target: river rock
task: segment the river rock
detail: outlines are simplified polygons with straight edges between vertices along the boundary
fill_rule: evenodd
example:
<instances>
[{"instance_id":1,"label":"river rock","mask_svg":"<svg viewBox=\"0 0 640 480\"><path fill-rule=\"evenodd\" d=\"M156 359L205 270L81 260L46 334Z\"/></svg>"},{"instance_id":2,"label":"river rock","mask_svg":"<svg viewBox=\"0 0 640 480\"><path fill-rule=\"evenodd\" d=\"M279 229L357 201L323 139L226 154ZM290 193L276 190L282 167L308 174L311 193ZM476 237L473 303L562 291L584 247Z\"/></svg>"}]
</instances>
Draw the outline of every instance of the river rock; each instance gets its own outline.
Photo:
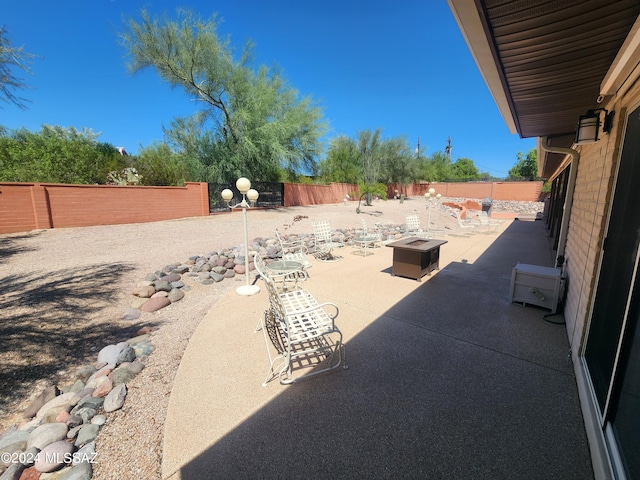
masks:
<instances>
[{"instance_id":1,"label":"river rock","mask_svg":"<svg viewBox=\"0 0 640 480\"><path fill-rule=\"evenodd\" d=\"M220 275L224 275L225 274L227 269L223 266L213 267L212 272L213 272Z\"/></svg>"},{"instance_id":2,"label":"river rock","mask_svg":"<svg viewBox=\"0 0 640 480\"><path fill-rule=\"evenodd\" d=\"M173 288L169 293L168 295L168 299L173 303L178 301L182 299L185 295L181 290L177 288Z\"/></svg>"},{"instance_id":3,"label":"river rock","mask_svg":"<svg viewBox=\"0 0 640 480\"><path fill-rule=\"evenodd\" d=\"M57 420L58 416L63 413L68 413L71 409L72 405L68 403L63 405L55 406L47 410L47 411L42 417L42 423L46 423L63 422L64 424L64 420Z\"/></svg>"},{"instance_id":4,"label":"river rock","mask_svg":"<svg viewBox=\"0 0 640 480\"><path fill-rule=\"evenodd\" d=\"M154 312L171 304L170 300L166 297L158 297L149 299L141 308L141 311L146 312Z\"/></svg>"},{"instance_id":5,"label":"river rock","mask_svg":"<svg viewBox=\"0 0 640 480\"><path fill-rule=\"evenodd\" d=\"M60 472L62 474L54 480L91 480L93 473L92 464L88 462L81 462L71 467L64 469L64 473Z\"/></svg>"},{"instance_id":6,"label":"river rock","mask_svg":"<svg viewBox=\"0 0 640 480\"><path fill-rule=\"evenodd\" d=\"M55 419L55 423L56 422L66 423L69 418L70 418L70 414L65 410L63 410L59 412Z\"/></svg>"},{"instance_id":7,"label":"river rock","mask_svg":"<svg viewBox=\"0 0 640 480\"><path fill-rule=\"evenodd\" d=\"M7 458L7 454L12 454L17 452L21 452L25 450L27 443L27 439L21 440L10 444L4 445L0 450L0 465L7 467L14 462L8 461L4 460L10 460L11 457Z\"/></svg>"},{"instance_id":8,"label":"river rock","mask_svg":"<svg viewBox=\"0 0 640 480\"><path fill-rule=\"evenodd\" d=\"M91 376L87 382L87 385L93 385L91 381L102 376L105 376L109 374L115 367L115 363L112 364L110 364L106 365L98 370Z\"/></svg>"},{"instance_id":9,"label":"river rock","mask_svg":"<svg viewBox=\"0 0 640 480\"><path fill-rule=\"evenodd\" d=\"M27 448L35 447L41 450L48 445L52 443L66 438L68 428L65 423L47 423L38 427L32 431L28 438L27 444Z\"/></svg>"},{"instance_id":10,"label":"river rock","mask_svg":"<svg viewBox=\"0 0 640 480\"><path fill-rule=\"evenodd\" d=\"M136 352L137 357L139 358L148 355L152 352L154 348L153 345L148 342L142 342L135 344L133 347Z\"/></svg>"},{"instance_id":11,"label":"river rock","mask_svg":"<svg viewBox=\"0 0 640 480\"><path fill-rule=\"evenodd\" d=\"M25 474L28 469L25 469L24 465L17 463L12 463L2 475L0 478L3 480L24 480L26 479L37 480L38 476L33 476L29 477ZM33 472L38 475L38 472L33 469Z\"/></svg>"},{"instance_id":12,"label":"river rock","mask_svg":"<svg viewBox=\"0 0 640 480\"><path fill-rule=\"evenodd\" d=\"M148 300L147 298L140 298L136 297L131 301L130 306L133 309L139 310Z\"/></svg>"},{"instance_id":13,"label":"river rock","mask_svg":"<svg viewBox=\"0 0 640 480\"><path fill-rule=\"evenodd\" d=\"M181 276L179 274L175 273L170 273L165 276L161 279L171 284L173 282L175 282L181 280Z\"/></svg>"},{"instance_id":14,"label":"river rock","mask_svg":"<svg viewBox=\"0 0 640 480\"><path fill-rule=\"evenodd\" d=\"M110 378L115 386L117 385L130 382L139 372L139 371L135 365L134 367L134 363L141 364L140 362L135 362L133 363L127 362L122 364L117 368L110 374Z\"/></svg>"},{"instance_id":15,"label":"river rock","mask_svg":"<svg viewBox=\"0 0 640 480\"><path fill-rule=\"evenodd\" d=\"M82 418L84 424L88 422L95 416L96 412L97 411L93 408L89 407L82 407L77 410L78 411L73 412L74 415L77 415Z\"/></svg>"},{"instance_id":16,"label":"river rock","mask_svg":"<svg viewBox=\"0 0 640 480\"><path fill-rule=\"evenodd\" d=\"M44 404L36 414L36 419L41 419L50 409L70 403L76 394L73 392L67 392L56 397Z\"/></svg>"},{"instance_id":17,"label":"river rock","mask_svg":"<svg viewBox=\"0 0 640 480\"><path fill-rule=\"evenodd\" d=\"M90 423L91 424L84 425L79 431L76 438L75 444L78 448L94 440L97 436L99 432L100 427L99 425Z\"/></svg>"},{"instance_id":18,"label":"river rock","mask_svg":"<svg viewBox=\"0 0 640 480\"><path fill-rule=\"evenodd\" d=\"M88 381L86 385L87 385L87 388L83 389L84 390L80 393L84 393L84 396L88 395L92 395L95 391L95 389L99 387L105 380L105 378L109 378L105 375L101 375L93 378Z\"/></svg>"},{"instance_id":19,"label":"river rock","mask_svg":"<svg viewBox=\"0 0 640 480\"><path fill-rule=\"evenodd\" d=\"M125 384L120 384L115 386L113 390L109 393L105 399L104 406L104 411L108 413L120 409L123 405L126 398L127 393L127 389Z\"/></svg>"},{"instance_id":20,"label":"river rock","mask_svg":"<svg viewBox=\"0 0 640 480\"><path fill-rule=\"evenodd\" d=\"M95 460L96 456L96 451L95 440L87 443L76 452L73 457L73 466L83 462L90 463Z\"/></svg>"},{"instance_id":21,"label":"river rock","mask_svg":"<svg viewBox=\"0 0 640 480\"><path fill-rule=\"evenodd\" d=\"M141 311L137 308L129 308L127 309L126 309L121 318L124 320L134 320L140 317L141 313Z\"/></svg>"},{"instance_id":22,"label":"river rock","mask_svg":"<svg viewBox=\"0 0 640 480\"><path fill-rule=\"evenodd\" d=\"M65 422L70 430L83 424L83 420L82 417L74 413L70 415L66 422Z\"/></svg>"},{"instance_id":23,"label":"river rock","mask_svg":"<svg viewBox=\"0 0 640 480\"><path fill-rule=\"evenodd\" d=\"M111 391L113 387L113 383L109 377L100 377L100 382L96 386L95 390L92 392L92 396L97 397L103 398Z\"/></svg>"},{"instance_id":24,"label":"river rock","mask_svg":"<svg viewBox=\"0 0 640 480\"><path fill-rule=\"evenodd\" d=\"M136 356L135 351L132 347L127 344L127 346L122 350L118 356L116 364L119 365L126 362L131 362L135 360Z\"/></svg>"},{"instance_id":25,"label":"river rock","mask_svg":"<svg viewBox=\"0 0 640 480\"><path fill-rule=\"evenodd\" d=\"M85 388L85 382L79 379L74 382L74 384L70 387L69 391L72 392L79 392Z\"/></svg>"},{"instance_id":26,"label":"river rock","mask_svg":"<svg viewBox=\"0 0 640 480\"><path fill-rule=\"evenodd\" d=\"M164 278L154 282L154 285L156 292L162 291L166 291L167 292L171 290L171 286L169 281L168 283Z\"/></svg>"},{"instance_id":27,"label":"river rock","mask_svg":"<svg viewBox=\"0 0 640 480\"><path fill-rule=\"evenodd\" d=\"M30 432L22 430L14 430L12 431L8 431L3 434L0 438L0 449L17 442L27 442Z\"/></svg>"},{"instance_id":28,"label":"river rock","mask_svg":"<svg viewBox=\"0 0 640 480\"><path fill-rule=\"evenodd\" d=\"M143 333L138 332L140 333L134 337L133 337L126 341L129 346L133 346L138 343L143 342L149 341L150 337L149 332Z\"/></svg>"},{"instance_id":29,"label":"river rock","mask_svg":"<svg viewBox=\"0 0 640 480\"><path fill-rule=\"evenodd\" d=\"M152 296L155 292L155 288L153 286L149 285L138 285L133 289L132 294L135 296L142 298L148 298Z\"/></svg>"},{"instance_id":30,"label":"river rock","mask_svg":"<svg viewBox=\"0 0 640 480\"><path fill-rule=\"evenodd\" d=\"M103 403L104 403L104 399L99 397L93 396L87 396L82 399L77 405L77 410L88 407L93 409L97 410L101 408Z\"/></svg>"},{"instance_id":31,"label":"river rock","mask_svg":"<svg viewBox=\"0 0 640 480\"><path fill-rule=\"evenodd\" d=\"M42 406L60 394L58 387L53 385L47 387L35 398L31 402L28 406L23 413L23 418L31 418L35 416Z\"/></svg>"},{"instance_id":32,"label":"river rock","mask_svg":"<svg viewBox=\"0 0 640 480\"><path fill-rule=\"evenodd\" d=\"M107 364L116 364L118 356L120 352L124 347L120 345L115 345L111 344L113 345L108 345L102 348L98 354L97 363L103 362Z\"/></svg>"},{"instance_id":33,"label":"river rock","mask_svg":"<svg viewBox=\"0 0 640 480\"><path fill-rule=\"evenodd\" d=\"M102 415L96 415L91 419L91 423L94 424L101 426L102 425L106 423L106 416Z\"/></svg>"},{"instance_id":34,"label":"river rock","mask_svg":"<svg viewBox=\"0 0 640 480\"><path fill-rule=\"evenodd\" d=\"M66 441L57 441L48 445L41 450L38 455L34 466L37 471L42 472L51 472L60 469L64 464L66 460L70 459L74 448L72 444Z\"/></svg>"}]
</instances>

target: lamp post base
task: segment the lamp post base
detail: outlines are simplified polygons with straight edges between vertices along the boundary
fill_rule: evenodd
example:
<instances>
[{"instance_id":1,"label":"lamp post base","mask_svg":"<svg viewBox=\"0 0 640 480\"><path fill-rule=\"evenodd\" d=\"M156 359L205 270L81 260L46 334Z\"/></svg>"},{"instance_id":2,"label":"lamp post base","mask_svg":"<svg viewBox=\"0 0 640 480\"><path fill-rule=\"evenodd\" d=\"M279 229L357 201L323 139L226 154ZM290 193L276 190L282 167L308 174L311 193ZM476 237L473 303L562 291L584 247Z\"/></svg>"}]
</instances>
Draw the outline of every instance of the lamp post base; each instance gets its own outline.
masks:
<instances>
[{"instance_id":1,"label":"lamp post base","mask_svg":"<svg viewBox=\"0 0 640 480\"><path fill-rule=\"evenodd\" d=\"M236 292L238 295L249 296L257 294L260 292L260 287L256 285L244 285L237 288Z\"/></svg>"}]
</instances>

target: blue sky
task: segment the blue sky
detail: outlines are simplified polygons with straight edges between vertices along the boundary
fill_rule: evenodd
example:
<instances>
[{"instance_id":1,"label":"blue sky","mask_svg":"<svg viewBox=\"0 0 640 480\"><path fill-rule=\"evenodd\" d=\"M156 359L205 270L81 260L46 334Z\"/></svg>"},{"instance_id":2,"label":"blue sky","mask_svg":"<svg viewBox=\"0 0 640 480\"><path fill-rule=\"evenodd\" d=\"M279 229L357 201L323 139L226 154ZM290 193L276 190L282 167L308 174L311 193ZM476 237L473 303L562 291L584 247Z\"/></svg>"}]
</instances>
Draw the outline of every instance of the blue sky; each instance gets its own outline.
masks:
<instances>
[{"instance_id":1,"label":"blue sky","mask_svg":"<svg viewBox=\"0 0 640 480\"><path fill-rule=\"evenodd\" d=\"M322 108L330 129L328 138L342 134L355 138L359 130L382 128L383 138L404 136L414 149L420 136L421 150L428 155L444 149L450 136L453 162L461 157L471 158L480 170L502 178L516 162L516 153L525 153L535 146L535 139L522 139L508 130L480 74L445 0L325 0L321 1L275 0L191 1L187 3L167 1L109 0L23 0L4 3L0 20L13 46L23 46L26 51L41 56L32 63L33 76L22 76L31 89L16 92L32 101L24 111L6 103L0 104L0 126L38 131L43 124L90 129L101 134L98 140L126 148L132 154L162 139L162 126L168 126L172 118L195 113L196 106L178 89L172 89L151 70L130 76L126 68L126 53L118 43L117 33L122 30L123 17L138 17L143 7L153 14L175 15L176 8L186 7L207 18L216 11L221 21L219 34L228 35L237 53L248 39L254 41L256 64L279 65L290 84L304 96L312 96Z\"/></svg>"}]
</instances>

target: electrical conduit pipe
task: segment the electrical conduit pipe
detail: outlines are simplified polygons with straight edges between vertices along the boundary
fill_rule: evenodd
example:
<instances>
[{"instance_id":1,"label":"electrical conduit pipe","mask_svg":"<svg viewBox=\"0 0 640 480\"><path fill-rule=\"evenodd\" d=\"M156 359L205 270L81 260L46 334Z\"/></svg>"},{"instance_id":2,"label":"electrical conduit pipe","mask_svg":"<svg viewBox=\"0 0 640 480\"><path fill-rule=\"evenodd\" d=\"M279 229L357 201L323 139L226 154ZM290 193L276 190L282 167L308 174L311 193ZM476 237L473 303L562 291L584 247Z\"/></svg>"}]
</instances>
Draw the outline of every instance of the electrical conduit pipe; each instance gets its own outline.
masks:
<instances>
[{"instance_id":1,"label":"electrical conduit pipe","mask_svg":"<svg viewBox=\"0 0 640 480\"><path fill-rule=\"evenodd\" d=\"M571 148L559 147L555 147L548 145L548 137L540 137L540 146L545 152L566 154L572 157L570 168L569 178L567 186L567 191L563 208L562 222L560 228L556 261L556 267L561 267L565 260L559 261L560 258L564 259L564 255L566 244L566 239L568 230L569 216L573 201L577 173L580 156L579 152Z\"/></svg>"}]
</instances>

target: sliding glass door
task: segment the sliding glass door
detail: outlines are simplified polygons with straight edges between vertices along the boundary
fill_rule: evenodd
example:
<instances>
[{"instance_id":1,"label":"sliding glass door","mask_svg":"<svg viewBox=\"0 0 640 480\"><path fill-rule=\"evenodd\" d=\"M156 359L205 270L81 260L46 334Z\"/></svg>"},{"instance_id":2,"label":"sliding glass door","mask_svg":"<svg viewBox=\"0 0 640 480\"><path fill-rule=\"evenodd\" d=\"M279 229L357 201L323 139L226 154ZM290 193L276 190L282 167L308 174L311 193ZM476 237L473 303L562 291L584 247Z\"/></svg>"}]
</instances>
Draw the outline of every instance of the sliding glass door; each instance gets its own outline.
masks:
<instances>
[{"instance_id":1,"label":"sliding glass door","mask_svg":"<svg viewBox=\"0 0 640 480\"><path fill-rule=\"evenodd\" d=\"M585 352L585 361L603 421L602 428L612 433L615 443L612 448L617 450L628 478L640 478L640 384L639 345L637 324L640 313L640 283L639 268L640 250L640 139L640 107L632 112L628 119L608 228L603 248L602 261Z\"/></svg>"}]
</instances>

